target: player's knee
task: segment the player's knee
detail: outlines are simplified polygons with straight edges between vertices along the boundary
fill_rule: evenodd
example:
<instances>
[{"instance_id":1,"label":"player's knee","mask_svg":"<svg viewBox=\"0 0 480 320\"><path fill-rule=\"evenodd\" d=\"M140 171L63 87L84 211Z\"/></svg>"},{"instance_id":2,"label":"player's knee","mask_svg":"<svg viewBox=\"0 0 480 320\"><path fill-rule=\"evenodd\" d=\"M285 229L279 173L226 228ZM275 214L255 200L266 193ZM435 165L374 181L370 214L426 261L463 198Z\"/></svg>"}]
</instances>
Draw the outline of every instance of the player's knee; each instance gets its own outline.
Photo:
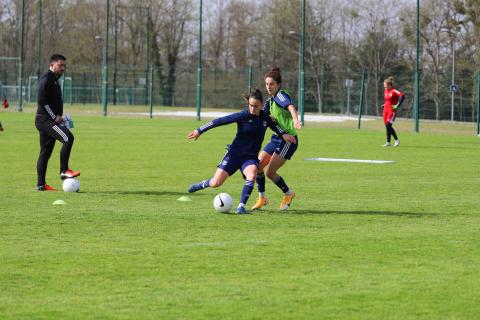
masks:
<instances>
[{"instance_id":1,"label":"player's knee","mask_svg":"<svg viewBox=\"0 0 480 320\"><path fill-rule=\"evenodd\" d=\"M71 135L71 132L67 131L64 136L63 139L62 143L65 144L72 145L74 141L74 137L72 133Z\"/></svg>"},{"instance_id":2,"label":"player's knee","mask_svg":"<svg viewBox=\"0 0 480 320\"><path fill-rule=\"evenodd\" d=\"M245 174L245 176L246 180L251 181L255 181L256 176L257 176L256 172L251 172L253 173L249 173Z\"/></svg>"},{"instance_id":3,"label":"player's knee","mask_svg":"<svg viewBox=\"0 0 480 320\"><path fill-rule=\"evenodd\" d=\"M210 187L215 188L220 186L224 183L220 180L215 178L211 178L213 179L210 179Z\"/></svg>"},{"instance_id":4,"label":"player's knee","mask_svg":"<svg viewBox=\"0 0 480 320\"><path fill-rule=\"evenodd\" d=\"M268 158L264 158L260 160L258 168L259 173L264 171L264 169L268 164L270 160L270 158L266 157Z\"/></svg>"},{"instance_id":5,"label":"player's knee","mask_svg":"<svg viewBox=\"0 0 480 320\"><path fill-rule=\"evenodd\" d=\"M49 158L49 157L51 154L51 152L47 150L43 149L40 151L39 158L44 159Z\"/></svg>"}]
</instances>

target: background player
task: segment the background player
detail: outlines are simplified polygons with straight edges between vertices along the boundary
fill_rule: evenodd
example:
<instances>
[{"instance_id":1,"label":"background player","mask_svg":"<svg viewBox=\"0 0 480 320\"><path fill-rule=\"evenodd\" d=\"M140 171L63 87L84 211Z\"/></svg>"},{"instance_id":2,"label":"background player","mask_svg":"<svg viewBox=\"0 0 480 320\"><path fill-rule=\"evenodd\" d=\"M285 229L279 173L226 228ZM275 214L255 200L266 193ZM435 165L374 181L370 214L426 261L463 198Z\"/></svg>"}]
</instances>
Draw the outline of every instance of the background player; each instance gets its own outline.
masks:
<instances>
[{"instance_id":1,"label":"background player","mask_svg":"<svg viewBox=\"0 0 480 320\"><path fill-rule=\"evenodd\" d=\"M395 79L391 76L384 80L384 95L383 116L384 122L386 129L386 134L387 138L386 142L383 147L391 147L391 137L393 136L395 140L394 145L396 147L400 146L400 142L396 133L393 127L393 124L395 120L397 108L402 104L405 98L404 93L398 90L393 87L393 79Z\"/></svg>"},{"instance_id":2,"label":"background player","mask_svg":"<svg viewBox=\"0 0 480 320\"><path fill-rule=\"evenodd\" d=\"M262 145L267 127L268 126L286 141L290 143L295 143L295 138L285 133L281 128L274 124L270 118L262 109L263 98L260 90L254 89L250 95L243 96L248 103L248 107L240 112L216 119L187 134L188 139L197 139L200 135L208 130L216 127L233 123L237 123L237 133L232 143L228 146L227 151L216 171L213 177L192 185L187 189L190 193L210 187L216 188L222 185L226 179L240 169L245 179L245 183L243 187L240 202L235 213L243 214L250 213L245 210L245 205L249 198L253 189L259 161L258 154Z\"/></svg>"},{"instance_id":3,"label":"background player","mask_svg":"<svg viewBox=\"0 0 480 320\"><path fill-rule=\"evenodd\" d=\"M63 143L60 154L60 178L63 179L75 177L80 175L79 171L70 170L68 164L71 151L74 140L74 136L66 126L62 117L63 113L63 102L61 88L58 80L64 72L66 67L65 63L66 59L62 54L53 54L50 59L50 66L49 71L42 76L38 82L38 106L35 121L35 125L39 132L40 144L40 153L37 162L37 190L42 191L53 191L57 190L46 184L45 178L47 169L48 161L53 151L56 139Z\"/></svg>"},{"instance_id":4,"label":"background player","mask_svg":"<svg viewBox=\"0 0 480 320\"><path fill-rule=\"evenodd\" d=\"M264 107L264 111L271 116L278 125L287 133L295 137L296 143L282 140L278 135L272 135L271 140L259 155L260 164L256 180L260 197L252 208L254 210L258 209L269 203L265 195L265 179L264 168L266 167L265 172L268 178L273 182L285 193L280 205L280 210L287 210L295 196L295 192L289 188L282 177L276 173L283 165L286 161L291 159L298 146L298 139L296 129L301 129L302 125L298 118L298 114L290 96L286 91L281 89L282 78L281 78L280 68L274 67L265 75L265 81L266 89L270 97L265 103Z\"/></svg>"},{"instance_id":5,"label":"background player","mask_svg":"<svg viewBox=\"0 0 480 320\"><path fill-rule=\"evenodd\" d=\"M6 92L4 91L2 82L0 80L0 97L4 99L3 100L2 105L5 109L9 107L9 104L6 96ZM0 131L2 131L4 130L2 125L0 121Z\"/></svg>"}]
</instances>

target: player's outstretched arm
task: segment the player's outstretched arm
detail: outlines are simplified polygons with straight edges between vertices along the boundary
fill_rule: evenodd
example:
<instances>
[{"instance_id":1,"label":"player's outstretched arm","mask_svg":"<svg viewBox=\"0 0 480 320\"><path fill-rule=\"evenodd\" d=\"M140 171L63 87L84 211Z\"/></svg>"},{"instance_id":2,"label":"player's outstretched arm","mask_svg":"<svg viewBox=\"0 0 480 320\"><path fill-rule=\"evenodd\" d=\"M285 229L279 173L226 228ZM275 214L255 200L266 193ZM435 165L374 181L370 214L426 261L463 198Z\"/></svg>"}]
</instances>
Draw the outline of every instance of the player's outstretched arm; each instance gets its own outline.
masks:
<instances>
[{"instance_id":1,"label":"player's outstretched arm","mask_svg":"<svg viewBox=\"0 0 480 320\"><path fill-rule=\"evenodd\" d=\"M299 122L298 115L298 113L294 105L290 105L289 104L288 109L292 117L293 122L296 129L300 129L302 128L302 124L300 120Z\"/></svg>"},{"instance_id":2,"label":"player's outstretched arm","mask_svg":"<svg viewBox=\"0 0 480 320\"><path fill-rule=\"evenodd\" d=\"M194 139L196 140L200 137L201 133L197 130L195 130L191 132L187 135L187 137L189 140Z\"/></svg>"}]
</instances>

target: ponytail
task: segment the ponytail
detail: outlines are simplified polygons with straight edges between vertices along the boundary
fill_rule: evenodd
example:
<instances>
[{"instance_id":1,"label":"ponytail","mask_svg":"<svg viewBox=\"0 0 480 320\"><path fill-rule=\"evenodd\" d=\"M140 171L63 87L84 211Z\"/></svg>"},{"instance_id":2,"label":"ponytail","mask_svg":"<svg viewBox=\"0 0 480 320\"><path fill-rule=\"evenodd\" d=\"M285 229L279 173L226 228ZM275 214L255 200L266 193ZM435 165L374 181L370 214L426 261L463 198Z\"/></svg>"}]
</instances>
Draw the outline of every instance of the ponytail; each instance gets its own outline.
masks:
<instances>
[{"instance_id":1,"label":"ponytail","mask_svg":"<svg viewBox=\"0 0 480 320\"><path fill-rule=\"evenodd\" d=\"M281 74L280 69L276 66L275 66L265 75L265 79L268 78L272 78L277 84L281 84L282 82Z\"/></svg>"},{"instance_id":2,"label":"ponytail","mask_svg":"<svg viewBox=\"0 0 480 320\"><path fill-rule=\"evenodd\" d=\"M263 96L261 91L257 88L253 88L250 94L244 94L243 97L247 102L251 98L255 99L263 103Z\"/></svg>"}]
</instances>

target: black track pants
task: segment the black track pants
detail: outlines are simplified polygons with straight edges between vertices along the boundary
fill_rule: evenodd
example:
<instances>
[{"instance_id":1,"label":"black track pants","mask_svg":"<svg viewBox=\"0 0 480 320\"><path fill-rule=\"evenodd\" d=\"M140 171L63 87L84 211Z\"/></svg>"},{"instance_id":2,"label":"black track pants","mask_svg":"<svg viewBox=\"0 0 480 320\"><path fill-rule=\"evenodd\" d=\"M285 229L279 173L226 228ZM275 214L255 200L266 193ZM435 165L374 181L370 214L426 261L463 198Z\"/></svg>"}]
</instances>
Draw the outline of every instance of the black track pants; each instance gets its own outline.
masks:
<instances>
[{"instance_id":1,"label":"black track pants","mask_svg":"<svg viewBox=\"0 0 480 320\"><path fill-rule=\"evenodd\" d=\"M43 121L45 122L36 121L36 126L39 132L40 140L40 152L37 163L37 177L38 175L37 185L44 185L48 162L54 148L55 142L56 140L60 141L63 145L60 152L60 172L65 172L69 168L68 164L71 151L74 140L73 134L62 124L58 124L52 121Z\"/></svg>"}]
</instances>

